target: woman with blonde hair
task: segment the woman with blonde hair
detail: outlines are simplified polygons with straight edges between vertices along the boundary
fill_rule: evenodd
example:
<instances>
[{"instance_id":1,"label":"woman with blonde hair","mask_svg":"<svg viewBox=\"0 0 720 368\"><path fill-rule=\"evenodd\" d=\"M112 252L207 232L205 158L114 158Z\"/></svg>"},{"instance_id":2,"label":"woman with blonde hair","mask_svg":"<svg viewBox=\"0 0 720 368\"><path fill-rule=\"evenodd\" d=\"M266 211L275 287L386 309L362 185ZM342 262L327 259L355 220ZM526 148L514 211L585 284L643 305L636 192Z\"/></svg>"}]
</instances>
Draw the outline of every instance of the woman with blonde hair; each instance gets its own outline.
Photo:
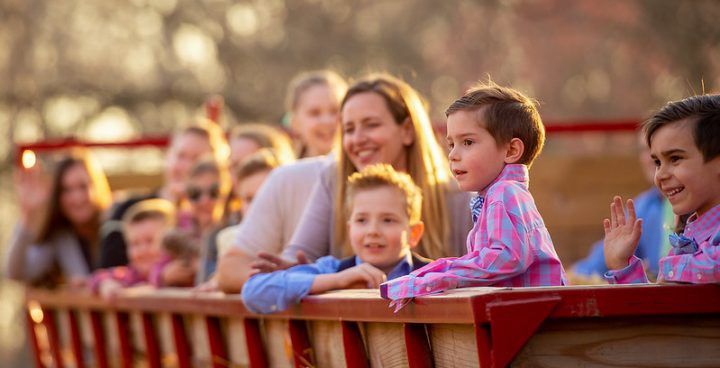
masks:
<instances>
[{"instance_id":1,"label":"woman with blonde hair","mask_svg":"<svg viewBox=\"0 0 720 368\"><path fill-rule=\"evenodd\" d=\"M99 251L99 236L103 213L111 203L111 192L106 178L101 168L89 155L88 151L77 149L67 154L55 165L50 182L45 181L37 166L17 172L15 179L15 188L20 208L20 218L9 244L9 250L6 262L5 273L7 277L32 285L54 286L64 281L75 282L81 280L97 267L97 259Z\"/></svg>"},{"instance_id":2,"label":"woman with blonde hair","mask_svg":"<svg viewBox=\"0 0 720 368\"><path fill-rule=\"evenodd\" d=\"M426 226L424 235L417 249L418 254L431 258L463 255L465 244L465 238L472 226L468 206L469 194L460 191L450 179L450 173L447 160L433 133L429 117L419 94L405 82L386 74L374 74L361 79L350 87L341 104L341 130L340 139L343 149L338 153L337 165L324 172L316 186L298 228L289 244L282 253L283 258L290 260L300 251L313 260L328 254L338 257L351 255L347 240L347 214L342 210L348 176L367 166L378 163L389 163L398 171L407 172L423 192L422 219Z\"/></svg>"},{"instance_id":3,"label":"woman with blonde hair","mask_svg":"<svg viewBox=\"0 0 720 368\"><path fill-rule=\"evenodd\" d=\"M468 206L469 194L459 190L454 182L450 181L450 173L447 160L432 131L428 114L418 93L403 81L385 74L374 74L361 79L350 87L341 104L341 126L340 139L343 149L338 152L336 160L322 170L297 227L291 239L282 251L281 257L265 252L258 253L260 259L252 265L261 271L268 271L315 259L328 254L340 258L351 254L347 239L347 215L343 209L347 176L372 164L383 163L391 164L396 170L408 173L423 192L422 220L425 224L425 235L416 249L419 254L432 258L461 255L465 250L466 235L473 226ZM241 276L236 281L245 281ZM224 290L234 290L228 286Z\"/></svg>"}]
</instances>

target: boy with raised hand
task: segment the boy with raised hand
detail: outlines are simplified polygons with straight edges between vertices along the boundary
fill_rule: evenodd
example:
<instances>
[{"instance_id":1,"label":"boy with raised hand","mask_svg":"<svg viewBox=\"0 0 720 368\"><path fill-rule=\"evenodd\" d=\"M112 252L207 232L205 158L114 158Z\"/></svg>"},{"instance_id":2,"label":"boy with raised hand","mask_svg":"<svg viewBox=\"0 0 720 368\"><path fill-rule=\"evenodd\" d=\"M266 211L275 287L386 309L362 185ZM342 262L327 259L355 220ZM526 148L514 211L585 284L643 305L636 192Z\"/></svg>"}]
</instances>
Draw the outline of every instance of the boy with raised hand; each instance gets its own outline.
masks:
<instances>
[{"instance_id":1,"label":"boy with raised hand","mask_svg":"<svg viewBox=\"0 0 720 368\"><path fill-rule=\"evenodd\" d=\"M260 273L251 277L243 287L242 298L248 309L257 313L267 313L284 310L297 303L308 294L317 294L332 290L358 287L365 288L377 288L384 281L406 275L410 272L427 264L428 260L418 256L411 251L419 242L424 228L420 220L422 197L419 189L407 174L396 172L390 165L380 164L370 166L350 176L346 200L349 217L348 225L349 240L354 256L341 260L331 256L322 257L312 264L297 265L291 268L270 273Z\"/></svg>"},{"instance_id":2,"label":"boy with raised hand","mask_svg":"<svg viewBox=\"0 0 720 368\"><path fill-rule=\"evenodd\" d=\"M645 138L656 167L654 181L659 190L670 202L674 214L681 217L690 215L681 234L670 234L671 248L669 254L659 260L658 282L720 283L720 94L689 97L683 100L670 102L645 123L643 127ZM639 283L648 282L642 262L633 254L637 246L642 232L641 219L637 219L633 200L627 200L627 216L620 196L616 196L611 204L611 217L604 220L605 237L604 244L605 260L609 270L604 277L611 283Z\"/></svg>"}]
</instances>

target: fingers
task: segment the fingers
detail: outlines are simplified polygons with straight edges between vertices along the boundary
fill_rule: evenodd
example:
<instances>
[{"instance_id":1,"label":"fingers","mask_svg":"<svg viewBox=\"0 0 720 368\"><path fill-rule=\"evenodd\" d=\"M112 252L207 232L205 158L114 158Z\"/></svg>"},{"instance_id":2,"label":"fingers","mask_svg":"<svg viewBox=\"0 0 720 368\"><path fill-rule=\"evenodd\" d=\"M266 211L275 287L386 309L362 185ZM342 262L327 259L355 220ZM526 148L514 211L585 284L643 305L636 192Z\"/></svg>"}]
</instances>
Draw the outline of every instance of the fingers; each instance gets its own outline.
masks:
<instances>
[{"instance_id":1,"label":"fingers","mask_svg":"<svg viewBox=\"0 0 720 368\"><path fill-rule=\"evenodd\" d=\"M626 223L625 213L625 209L622 202L622 198L618 196L614 197L615 211L617 218L617 225L620 226L624 226Z\"/></svg>"},{"instance_id":2,"label":"fingers","mask_svg":"<svg viewBox=\"0 0 720 368\"><path fill-rule=\"evenodd\" d=\"M634 207L634 203L632 199L628 199L627 202L627 207L628 217L627 219L628 223L635 223L636 221L636 212Z\"/></svg>"},{"instance_id":3,"label":"fingers","mask_svg":"<svg viewBox=\"0 0 720 368\"><path fill-rule=\"evenodd\" d=\"M264 252L259 252L257 256L261 259L266 261L277 265L278 264L283 261L279 258L279 257L273 254Z\"/></svg>"},{"instance_id":4,"label":"fingers","mask_svg":"<svg viewBox=\"0 0 720 368\"><path fill-rule=\"evenodd\" d=\"M307 257L303 251L302 250L298 250L296 254L298 264L305 264L310 263Z\"/></svg>"},{"instance_id":5,"label":"fingers","mask_svg":"<svg viewBox=\"0 0 720 368\"><path fill-rule=\"evenodd\" d=\"M607 219L607 218L603 220L603 224L605 235L607 236L611 230L611 223L610 219Z\"/></svg>"},{"instance_id":6,"label":"fingers","mask_svg":"<svg viewBox=\"0 0 720 368\"><path fill-rule=\"evenodd\" d=\"M380 270L367 263L363 263L361 266L361 269L366 277L364 277L367 282L368 288L379 288L380 284L386 281L386 275Z\"/></svg>"},{"instance_id":7,"label":"fingers","mask_svg":"<svg viewBox=\"0 0 720 368\"><path fill-rule=\"evenodd\" d=\"M253 261L250 266L253 270L257 270L258 271L254 273L267 273L272 272L278 269L279 269L278 265L272 262L264 260L259 260L257 261Z\"/></svg>"}]
</instances>

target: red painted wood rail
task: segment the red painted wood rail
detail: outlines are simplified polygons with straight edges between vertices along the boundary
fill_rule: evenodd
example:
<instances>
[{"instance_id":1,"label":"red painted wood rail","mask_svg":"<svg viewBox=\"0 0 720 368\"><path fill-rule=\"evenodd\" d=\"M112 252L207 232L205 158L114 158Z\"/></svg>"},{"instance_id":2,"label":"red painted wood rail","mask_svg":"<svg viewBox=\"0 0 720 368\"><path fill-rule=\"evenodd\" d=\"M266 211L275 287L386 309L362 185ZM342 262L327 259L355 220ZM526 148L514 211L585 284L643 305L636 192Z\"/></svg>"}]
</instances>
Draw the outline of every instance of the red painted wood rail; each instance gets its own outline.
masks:
<instances>
[{"instance_id":1,"label":"red painted wood rail","mask_svg":"<svg viewBox=\"0 0 720 368\"><path fill-rule=\"evenodd\" d=\"M201 294L179 289L130 288L109 301L77 291L27 290L28 313L28 323L37 365L42 366L52 359L52 366L136 365L194 367L340 366L353 367L382 366L468 366L501 367L516 364L520 366L556 366L605 364L615 366L711 366L720 360L720 285L660 285L604 286L581 287L515 288L469 288L417 299L398 313L393 312L375 290L347 290L309 297L289 311L262 316L248 312L237 295ZM71 318L70 332L64 334L58 321L62 318ZM83 351L94 352L94 363L85 361ZM48 344L37 344L41 339L48 339ZM141 322L134 326L133 315ZM197 318L203 323L190 323Z\"/></svg>"}]
</instances>

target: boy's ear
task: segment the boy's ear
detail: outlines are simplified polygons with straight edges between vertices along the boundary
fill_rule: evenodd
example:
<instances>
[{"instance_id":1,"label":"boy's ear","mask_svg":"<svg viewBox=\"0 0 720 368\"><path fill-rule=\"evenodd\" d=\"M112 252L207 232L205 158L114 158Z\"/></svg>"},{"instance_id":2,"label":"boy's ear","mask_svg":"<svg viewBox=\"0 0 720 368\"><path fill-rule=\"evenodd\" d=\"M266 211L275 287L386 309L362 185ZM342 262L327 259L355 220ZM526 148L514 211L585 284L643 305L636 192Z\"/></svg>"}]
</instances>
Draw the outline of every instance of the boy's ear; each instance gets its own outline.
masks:
<instances>
[{"instance_id":1,"label":"boy's ear","mask_svg":"<svg viewBox=\"0 0 720 368\"><path fill-rule=\"evenodd\" d=\"M408 242L411 249L417 246L424 232L424 224L421 220L416 223L409 226Z\"/></svg>"},{"instance_id":2,"label":"boy's ear","mask_svg":"<svg viewBox=\"0 0 720 368\"><path fill-rule=\"evenodd\" d=\"M402 132L401 141L404 146L410 146L415 140L415 136L414 127L409 117L403 121L402 126Z\"/></svg>"},{"instance_id":3,"label":"boy's ear","mask_svg":"<svg viewBox=\"0 0 720 368\"><path fill-rule=\"evenodd\" d=\"M507 164L511 164L516 163L522 158L524 151L524 144L522 140L518 138L512 138L510 142L507 145L507 149L504 162Z\"/></svg>"}]
</instances>

